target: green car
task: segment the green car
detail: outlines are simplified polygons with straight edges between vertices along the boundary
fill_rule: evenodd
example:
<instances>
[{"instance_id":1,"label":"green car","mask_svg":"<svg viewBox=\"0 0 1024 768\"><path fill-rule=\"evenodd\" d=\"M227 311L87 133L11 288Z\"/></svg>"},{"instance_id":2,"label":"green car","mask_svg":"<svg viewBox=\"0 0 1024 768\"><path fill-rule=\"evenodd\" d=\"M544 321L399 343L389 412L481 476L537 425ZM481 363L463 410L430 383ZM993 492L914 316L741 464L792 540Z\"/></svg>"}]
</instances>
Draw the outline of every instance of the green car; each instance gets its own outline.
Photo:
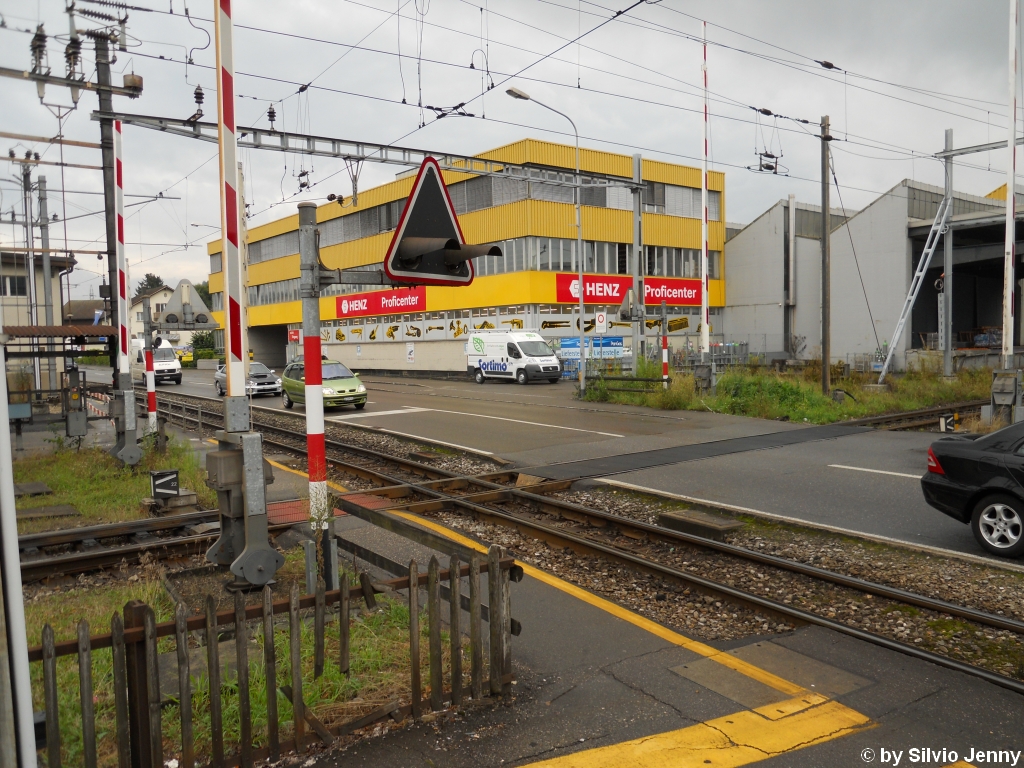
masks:
<instances>
[{"instance_id":1,"label":"green car","mask_svg":"<svg viewBox=\"0 0 1024 768\"><path fill-rule=\"evenodd\" d=\"M338 361L324 360L322 364L323 400L324 408L351 405L360 410L365 407L367 398L365 385L359 380L358 375L351 372L345 365ZM305 403L305 367L302 361L289 364L282 374L283 403L286 408L292 408L295 403Z\"/></svg>"}]
</instances>

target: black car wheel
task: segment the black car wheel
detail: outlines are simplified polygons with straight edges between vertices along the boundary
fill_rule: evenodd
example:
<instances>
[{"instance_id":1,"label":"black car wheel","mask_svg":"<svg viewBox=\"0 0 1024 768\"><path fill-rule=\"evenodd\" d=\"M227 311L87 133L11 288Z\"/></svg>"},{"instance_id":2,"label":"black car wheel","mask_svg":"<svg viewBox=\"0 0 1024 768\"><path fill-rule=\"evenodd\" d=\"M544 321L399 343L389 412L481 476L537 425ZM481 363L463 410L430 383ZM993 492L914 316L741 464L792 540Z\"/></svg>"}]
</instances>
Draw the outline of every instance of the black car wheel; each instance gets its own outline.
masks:
<instances>
[{"instance_id":1,"label":"black car wheel","mask_svg":"<svg viewBox=\"0 0 1024 768\"><path fill-rule=\"evenodd\" d=\"M359 410L363 410L364 409L366 404L365 402L360 402L362 403L357 403L354 405L355 409Z\"/></svg>"},{"instance_id":2,"label":"black car wheel","mask_svg":"<svg viewBox=\"0 0 1024 768\"><path fill-rule=\"evenodd\" d=\"M215 388L218 395L223 397L225 394L225 392L220 383L221 382L216 382L215 384Z\"/></svg>"},{"instance_id":3,"label":"black car wheel","mask_svg":"<svg viewBox=\"0 0 1024 768\"><path fill-rule=\"evenodd\" d=\"M282 395L283 404L285 408L289 409L293 408L294 404L290 398L286 390Z\"/></svg>"},{"instance_id":4,"label":"black car wheel","mask_svg":"<svg viewBox=\"0 0 1024 768\"><path fill-rule=\"evenodd\" d=\"M548 383L552 384L556 384L560 381L559 380L558 378L548 379Z\"/></svg>"},{"instance_id":5,"label":"black car wheel","mask_svg":"<svg viewBox=\"0 0 1024 768\"><path fill-rule=\"evenodd\" d=\"M975 507L971 520L972 531L979 543L989 552L1004 557L1017 557L1024 554L1024 504L1015 498L1007 495L994 495L983 498Z\"/></svg>"},{"instance_id":6,"label":"black car wheel","mask_svg":"<svg viewBox=\"0 0 1024 768\"><path fill-rule=\"evenodd\" d=\"M485 384L485 377L481 369L476 369L474 376L474 379L477 384Z\"/></svg>"}]
</instances>

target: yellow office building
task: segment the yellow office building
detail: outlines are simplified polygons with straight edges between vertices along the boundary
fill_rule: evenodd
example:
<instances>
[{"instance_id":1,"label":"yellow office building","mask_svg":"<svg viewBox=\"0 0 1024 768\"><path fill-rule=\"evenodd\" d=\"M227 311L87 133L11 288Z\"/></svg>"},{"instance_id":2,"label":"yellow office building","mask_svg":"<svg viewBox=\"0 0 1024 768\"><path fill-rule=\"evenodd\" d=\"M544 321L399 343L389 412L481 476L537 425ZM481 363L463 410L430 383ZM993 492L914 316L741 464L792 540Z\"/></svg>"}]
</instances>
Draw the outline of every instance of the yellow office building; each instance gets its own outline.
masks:
<instances>
[{"instance_id":1,"label":"yellow office building","mask_svg":"<svg viewBox=\"0 0 1024 768\"><path fill-rule=\"evenodd\" d=\"M575 147L527 139L481 154L482 158L515 164L506 177L449 172L443 173L467 243L497 243L503 254L475 259L475 280L469 287L425 287L391 290L331 286L321 298L322 337L328 354L362 370L466 370L466 337L472 329L535 329L554 342L577 333L578 291L575 217L572 186ZM701 224L700 169L641 158L641 256L639 266L649 313L659 313L662 299L667 299L669 315L692 315L685 333L694 334L699 323ZM583 148L582 230L587 320L600 308L617 309L634 273L634 157ZM257 360L280 366L297 348L301 317L299 291L298 213L248 230L248 342ZM328 269L379 269L416 176L407 171L392 182L359 193L357 207L348 198L318 207L321 259ZM725 239L724 174L709 173L709 298L713 328L725 302L723 247ZM219 240L208 244L211 264L209 283L215 317L223 324L223 276ZM613 323L607 335L624 337L624 347L630 347L630 328Z\"/></svg>"}]
</instances>

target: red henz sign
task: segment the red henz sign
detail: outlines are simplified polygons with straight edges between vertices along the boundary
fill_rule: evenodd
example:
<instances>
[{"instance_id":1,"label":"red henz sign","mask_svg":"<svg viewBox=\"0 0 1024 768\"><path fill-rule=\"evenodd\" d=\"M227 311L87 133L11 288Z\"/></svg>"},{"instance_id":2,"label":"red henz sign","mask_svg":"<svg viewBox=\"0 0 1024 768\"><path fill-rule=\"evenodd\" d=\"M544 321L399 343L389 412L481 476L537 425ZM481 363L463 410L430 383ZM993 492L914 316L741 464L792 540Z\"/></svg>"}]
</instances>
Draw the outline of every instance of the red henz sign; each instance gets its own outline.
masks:
<instances>
[{"instance_id":1,"label":"red henz sign","mask_svg":"<svg viewBox=\"0 0 1024 768\"><path fill-rule=\"evenodd\" d=\"M421 286L413 288L352 294L336 297L336 317L347 318L389 314L400 314L426 311L426 289Z\"/></svg>"},{"instance_id":2,"label":"red henz sign","mask_svg":"<svg viewBox=\"0 0 1024 768\"><path fill-rule=\"evenodd\" d=\"M632 285L632 278L627 276L597 275L584 275L585 303L594 304L619 304L625 299L627 292ZM561 273L556 275L556 303L578 303L580 298L579 289L579 279L577 275Z\"/></svg>"},{"instance_id":3,"label":"red henz sign","mask_svg":"<svg viewBox=\"0 0 1024 768\"><path fill-rule=\"evenodd\" d=\"M664 300L668 306L699 306L701 302L701 294L702 282L698 279L689 279L646 277L644 281L644 304L649 305L659 305Z\"/></svg>"}]
</instances>

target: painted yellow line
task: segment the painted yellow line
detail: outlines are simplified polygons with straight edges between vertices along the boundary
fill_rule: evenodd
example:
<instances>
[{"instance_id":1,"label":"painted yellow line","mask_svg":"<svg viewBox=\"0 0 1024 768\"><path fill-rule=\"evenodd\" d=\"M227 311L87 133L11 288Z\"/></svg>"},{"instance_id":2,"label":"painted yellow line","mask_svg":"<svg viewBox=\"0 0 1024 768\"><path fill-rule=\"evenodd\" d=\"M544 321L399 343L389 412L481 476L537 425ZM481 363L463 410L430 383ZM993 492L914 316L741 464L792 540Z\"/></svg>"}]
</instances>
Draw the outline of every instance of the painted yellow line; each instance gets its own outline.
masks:
<instances>
[{"instance_id":1,"label":"painted yellow line","mask_svg":"<svg viewBox=\"0 0 1024 768\"><path fill-rule=\"evenodd\" d=\"M287 466L271 459L264 459L273 467L308 479L308 473ZM341 485L330 481L328 481L328 487L337 492L342 493L347 493L348 489Z\"/></svg>"},{"instance_id":2,"label":"painted yellow line","mask_svg":"<svg viewBox=\"0 0 1024 768\"><path fill-rule=\"evenodd\" d=\"M777 721L768 720L753 711L742 711L682 729L588 750L530 764L528 768L687 768L706 768L729 768L746 765L848 735L871 725L867 717L834 701L828 702L803 710Z\"/></svg>"},{"instance_id":3,"label":"painted yellow line","mask_svg":"<svg viewBox=\"0 0 1024 768\"><path fill-rule=\"evenodd\" d=\"M542 582L678 646L685 648L794 698L807 696L809 692L801 686L791 682L722 651L682 635L615 603L600 597L544 571L520 562L525 573ZM466 546L486 553L486 547L435 522L407 512L396 510L392 513L435 531Z\"/></svg>"}]
</instances>

